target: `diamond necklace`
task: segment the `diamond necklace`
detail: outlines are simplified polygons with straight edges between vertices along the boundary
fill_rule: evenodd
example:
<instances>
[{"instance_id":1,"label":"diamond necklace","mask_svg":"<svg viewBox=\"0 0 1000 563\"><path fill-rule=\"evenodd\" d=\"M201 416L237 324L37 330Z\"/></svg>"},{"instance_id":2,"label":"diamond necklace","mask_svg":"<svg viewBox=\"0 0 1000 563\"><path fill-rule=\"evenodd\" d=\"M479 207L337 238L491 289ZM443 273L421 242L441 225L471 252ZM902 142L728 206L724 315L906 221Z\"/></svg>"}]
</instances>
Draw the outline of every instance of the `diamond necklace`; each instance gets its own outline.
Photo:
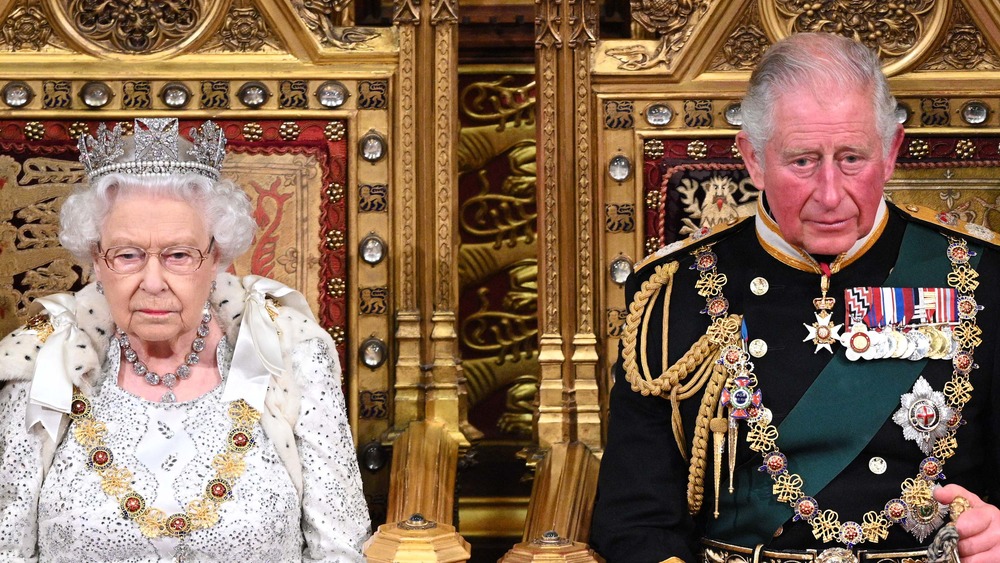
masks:
<instances>
[{"instance_id":1,"label":"diamond necklace","mask_svg":"<svg viewBox=\"0 0 1000 563\"><path fill-rule=\"evenodd\" d=\"M161 403L176 403L176 397L173 391L178 379L186 380L190 377L191 367L200 361L199 353L205 349L205 338L210 332L209 324L212 318L210 302L206 302L201 319L201 323L197 329L197 336L192 343L192 351L186 356L185 360L175 371L161 375L149 369L145 363L138 359L138 355L132 348L128 337L120 328L116 328L116 337L126 360L130 363L135 374L145 379L148 384L155 386L162 384L168 389L161 397Z\"/></svg>"}]
</instances>

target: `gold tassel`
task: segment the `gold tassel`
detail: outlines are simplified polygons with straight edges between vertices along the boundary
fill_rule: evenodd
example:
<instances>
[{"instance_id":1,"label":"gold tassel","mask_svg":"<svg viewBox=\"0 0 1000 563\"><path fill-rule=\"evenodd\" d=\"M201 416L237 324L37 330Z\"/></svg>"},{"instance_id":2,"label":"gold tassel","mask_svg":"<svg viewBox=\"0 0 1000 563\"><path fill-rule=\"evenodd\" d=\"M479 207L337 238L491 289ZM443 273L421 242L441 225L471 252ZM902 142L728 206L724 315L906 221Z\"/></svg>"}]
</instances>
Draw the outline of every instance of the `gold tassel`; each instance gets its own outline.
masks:
<instances>
[{"instance_id":1,"label":"gold tassel","mask_svg":"<svg viewBox=\"0 0 1000 563\"><path fill-rule=\"evenodd\" d=\"M728 427L728 445L729 487L729 493L734 494L734 475L736 463L737 444L738 436L738 423L736 419L730 417Z\"/></svg>"},{"instance_id":2,"label":"gold tassel","mask_svg":"<svg viewBox=\"0 0 1000 563\"><path fill-rule=\"evenodd\" d=\"M719 505L721 478L722 462L722 456L725 445L723 437L726 432L728 422L726 418L713 418L710 422L710 428L713 434L714 458L714 488L715 492L714 507L714 517L718 519L719 513Z\"/></svg>"}]
</instances>

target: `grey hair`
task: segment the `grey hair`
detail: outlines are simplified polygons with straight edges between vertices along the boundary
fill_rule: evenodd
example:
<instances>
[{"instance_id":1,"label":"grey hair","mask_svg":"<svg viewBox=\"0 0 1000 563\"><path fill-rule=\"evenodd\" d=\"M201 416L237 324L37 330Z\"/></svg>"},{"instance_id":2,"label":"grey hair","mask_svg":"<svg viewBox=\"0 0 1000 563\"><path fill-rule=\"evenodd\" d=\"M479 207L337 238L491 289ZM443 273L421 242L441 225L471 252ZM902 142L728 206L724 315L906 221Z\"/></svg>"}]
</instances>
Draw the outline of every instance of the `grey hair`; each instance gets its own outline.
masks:
<instances>
[{"instance_id":1,"label":"grey hair","mask_svg":"<svg viewBox=\"0 0 1000 563\"><path fill-rule=\"evenodd\" d=\"M101 177L92 185L84 185L66 199L62 207L60 216L61 230L59 237L60 243L84 265L90 264L99 241L101 228L118 198L139 195L154 197L164 197L186 201L199 210L214 239L220 262L220 269L224 269L249 248L258 227L252 216L251 202L247 194L230 180L215 181L197 174L162 176L139 176L115 173Z\"/></svg>"},{"instance_id":2,"label":"grey hair","mask_svg":"<svg viewBox=\"0 0 1000 563\"><path fill-rule=\"evenodd\" d=\"M746 94L741 102L742 128L760 160L773 133L774 121L772 117L775 103L781 94L798 88L809 87L820 98L829 94L823 92L822 86L835 84L871 93L877 129L881 137L884 154L888 156L898 125L895 113L897 103L891 93L877 54L862 44L844 36L828 33L797 33L777 42L768 49L752 74Z\"/></svg>"}]
</instances>

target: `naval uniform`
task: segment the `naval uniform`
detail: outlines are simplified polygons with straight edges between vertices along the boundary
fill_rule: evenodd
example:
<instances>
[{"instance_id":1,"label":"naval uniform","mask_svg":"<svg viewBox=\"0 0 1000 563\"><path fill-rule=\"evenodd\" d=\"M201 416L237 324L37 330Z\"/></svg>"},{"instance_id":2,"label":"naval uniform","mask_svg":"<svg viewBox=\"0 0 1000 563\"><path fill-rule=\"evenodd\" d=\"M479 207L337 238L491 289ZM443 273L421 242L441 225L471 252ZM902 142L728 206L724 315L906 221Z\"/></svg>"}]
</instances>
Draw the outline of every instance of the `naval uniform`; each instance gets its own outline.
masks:
<instances>
[{"instance_id":1,"label":"naval uniform","mask_svg":"<svg viewBox=\"0 0 1000 563\"><path fill-rule=\"evenodd\" d=\"M635 350L630 375L621 356L615 366L610 401L607 445L603 457L592 524L591 545L610 562L659 562L674 556L685 561L714 560L704 555L705 540L767 552L822 550L845 545L815 539L812 527L771 494L772 476L760 469L763 455L747 446L747 425L739 426L734 492L730 494L727 460L722 463L719 517L714 517L713 453L707 453L703 502L697 514L690 514L688 498L689 462L703 392L679 401L684 441L680 448L671 424L670 385L657 396L632 390L631 379L657 378L678 361L707 330L712 320L705 312L707 300L695 288L703 273L695 268L697 250L708 248L717 259L717 272L726 276L723 291L730 312L743 316L744 342L754 343L753 366L761 399L782 432L776 442L788 459L788 472L799 474L797 461L846 440L863 436L860 450L816 492L808 490L811 473L801 472L804 488L823 510L835 510L841 521L862 522L865 512L882 510L887 501L901 496L901 483L918 475L926 453L904 436L905 426L892 419L901 406L902 394L873 414L864 412L865 398L881 389L880 375L891 365L908 363L906 359L857 359L864 377L849 391L797 414L799 421L823 418L826 430L821 439L785 449L781 438L791 431L780 426L843 346L838 342L826 349L807 339L807 327L817 320L814 301L822 292L814 261L780 240L776 226L760 205L757 217L705 232L642 262L625 285L629 307L655 275L663 287L636 311ZM906 231L929 235L926 254L944 253L950 236L967 242L976 255L980 286L973 292L980 309L975 319L982 334L969 380L975 388L962 408L955 452L945 463L939 484L959 484L985 499L1000 499L1000 398L1000 385L995 384L1000 313L1000 254L993 234L973 224L970 229L950 216L882 204L874 230L842 257L829 279L828 295L836 299L831 319L845 332L845 289L884 286L898 260ZM854 551L905 551L927 546L932 537L920 540L900 525L890 525L885 539L853 546ZM952 361L936 359L919 366L919 376L939 393L953 377ZM917 266L913 279L891 280L896 287L949 287L944 275L931 285ZM912 392L914 384L907 383L904 392ZM757 516L769 511L770 519Z\"/></svg>"}]
</instances>

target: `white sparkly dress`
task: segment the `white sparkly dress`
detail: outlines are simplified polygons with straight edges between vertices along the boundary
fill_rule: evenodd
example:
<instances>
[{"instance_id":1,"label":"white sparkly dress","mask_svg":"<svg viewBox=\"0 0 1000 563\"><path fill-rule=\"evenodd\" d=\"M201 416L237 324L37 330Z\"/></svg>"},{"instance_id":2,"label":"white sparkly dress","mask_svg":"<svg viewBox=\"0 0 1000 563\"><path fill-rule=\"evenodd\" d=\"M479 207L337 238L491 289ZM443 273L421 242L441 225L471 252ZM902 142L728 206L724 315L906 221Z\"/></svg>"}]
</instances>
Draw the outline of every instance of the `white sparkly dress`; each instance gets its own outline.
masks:
<instances>
[{"instance_id":1,"label":"white sparkly dress","mask_svg":"<svg viewBox=\"0 0 1000 563\"><path fill-rule=\"evenodd\" d=\"M0 551L0 561L98 561L135 562L175 560L182 553L185 561L293 562L298 561L361 561L361 545L369 533L369 522L339 381L329 351L320 339L301 341L292 351L294 372L302 394L300 415L293 430L302 465L303 499L300 503L289 474L268 437L257 424L252 435L257 444L245 455L246 471L233 485L232 499L221 503L217 525L193 532L182 540L174 537L146 538L135 522L123 518L116 500L102 491L100 478L87 465L88 454L69 433L57 448L53 464L45 476L41 477L38 439L24 431L24 411L30 383L9 383L0 390ZM232 422L227 415L228 404L221 400L223 385L195 400L176 404L153 403L121 390L116 383L121 350L112 344L103 367L103 382L91 396L95 418L107 424L106 446L112 451L115 464L128 468L133 474L133 489L143 495L149 505L169 514L182 511L189 501L203 496L207 482L213 478L212 459L223 450ZM220 372L227 376L232 352L223 342L218 353Z\"/></svg>"}]
</instances>

